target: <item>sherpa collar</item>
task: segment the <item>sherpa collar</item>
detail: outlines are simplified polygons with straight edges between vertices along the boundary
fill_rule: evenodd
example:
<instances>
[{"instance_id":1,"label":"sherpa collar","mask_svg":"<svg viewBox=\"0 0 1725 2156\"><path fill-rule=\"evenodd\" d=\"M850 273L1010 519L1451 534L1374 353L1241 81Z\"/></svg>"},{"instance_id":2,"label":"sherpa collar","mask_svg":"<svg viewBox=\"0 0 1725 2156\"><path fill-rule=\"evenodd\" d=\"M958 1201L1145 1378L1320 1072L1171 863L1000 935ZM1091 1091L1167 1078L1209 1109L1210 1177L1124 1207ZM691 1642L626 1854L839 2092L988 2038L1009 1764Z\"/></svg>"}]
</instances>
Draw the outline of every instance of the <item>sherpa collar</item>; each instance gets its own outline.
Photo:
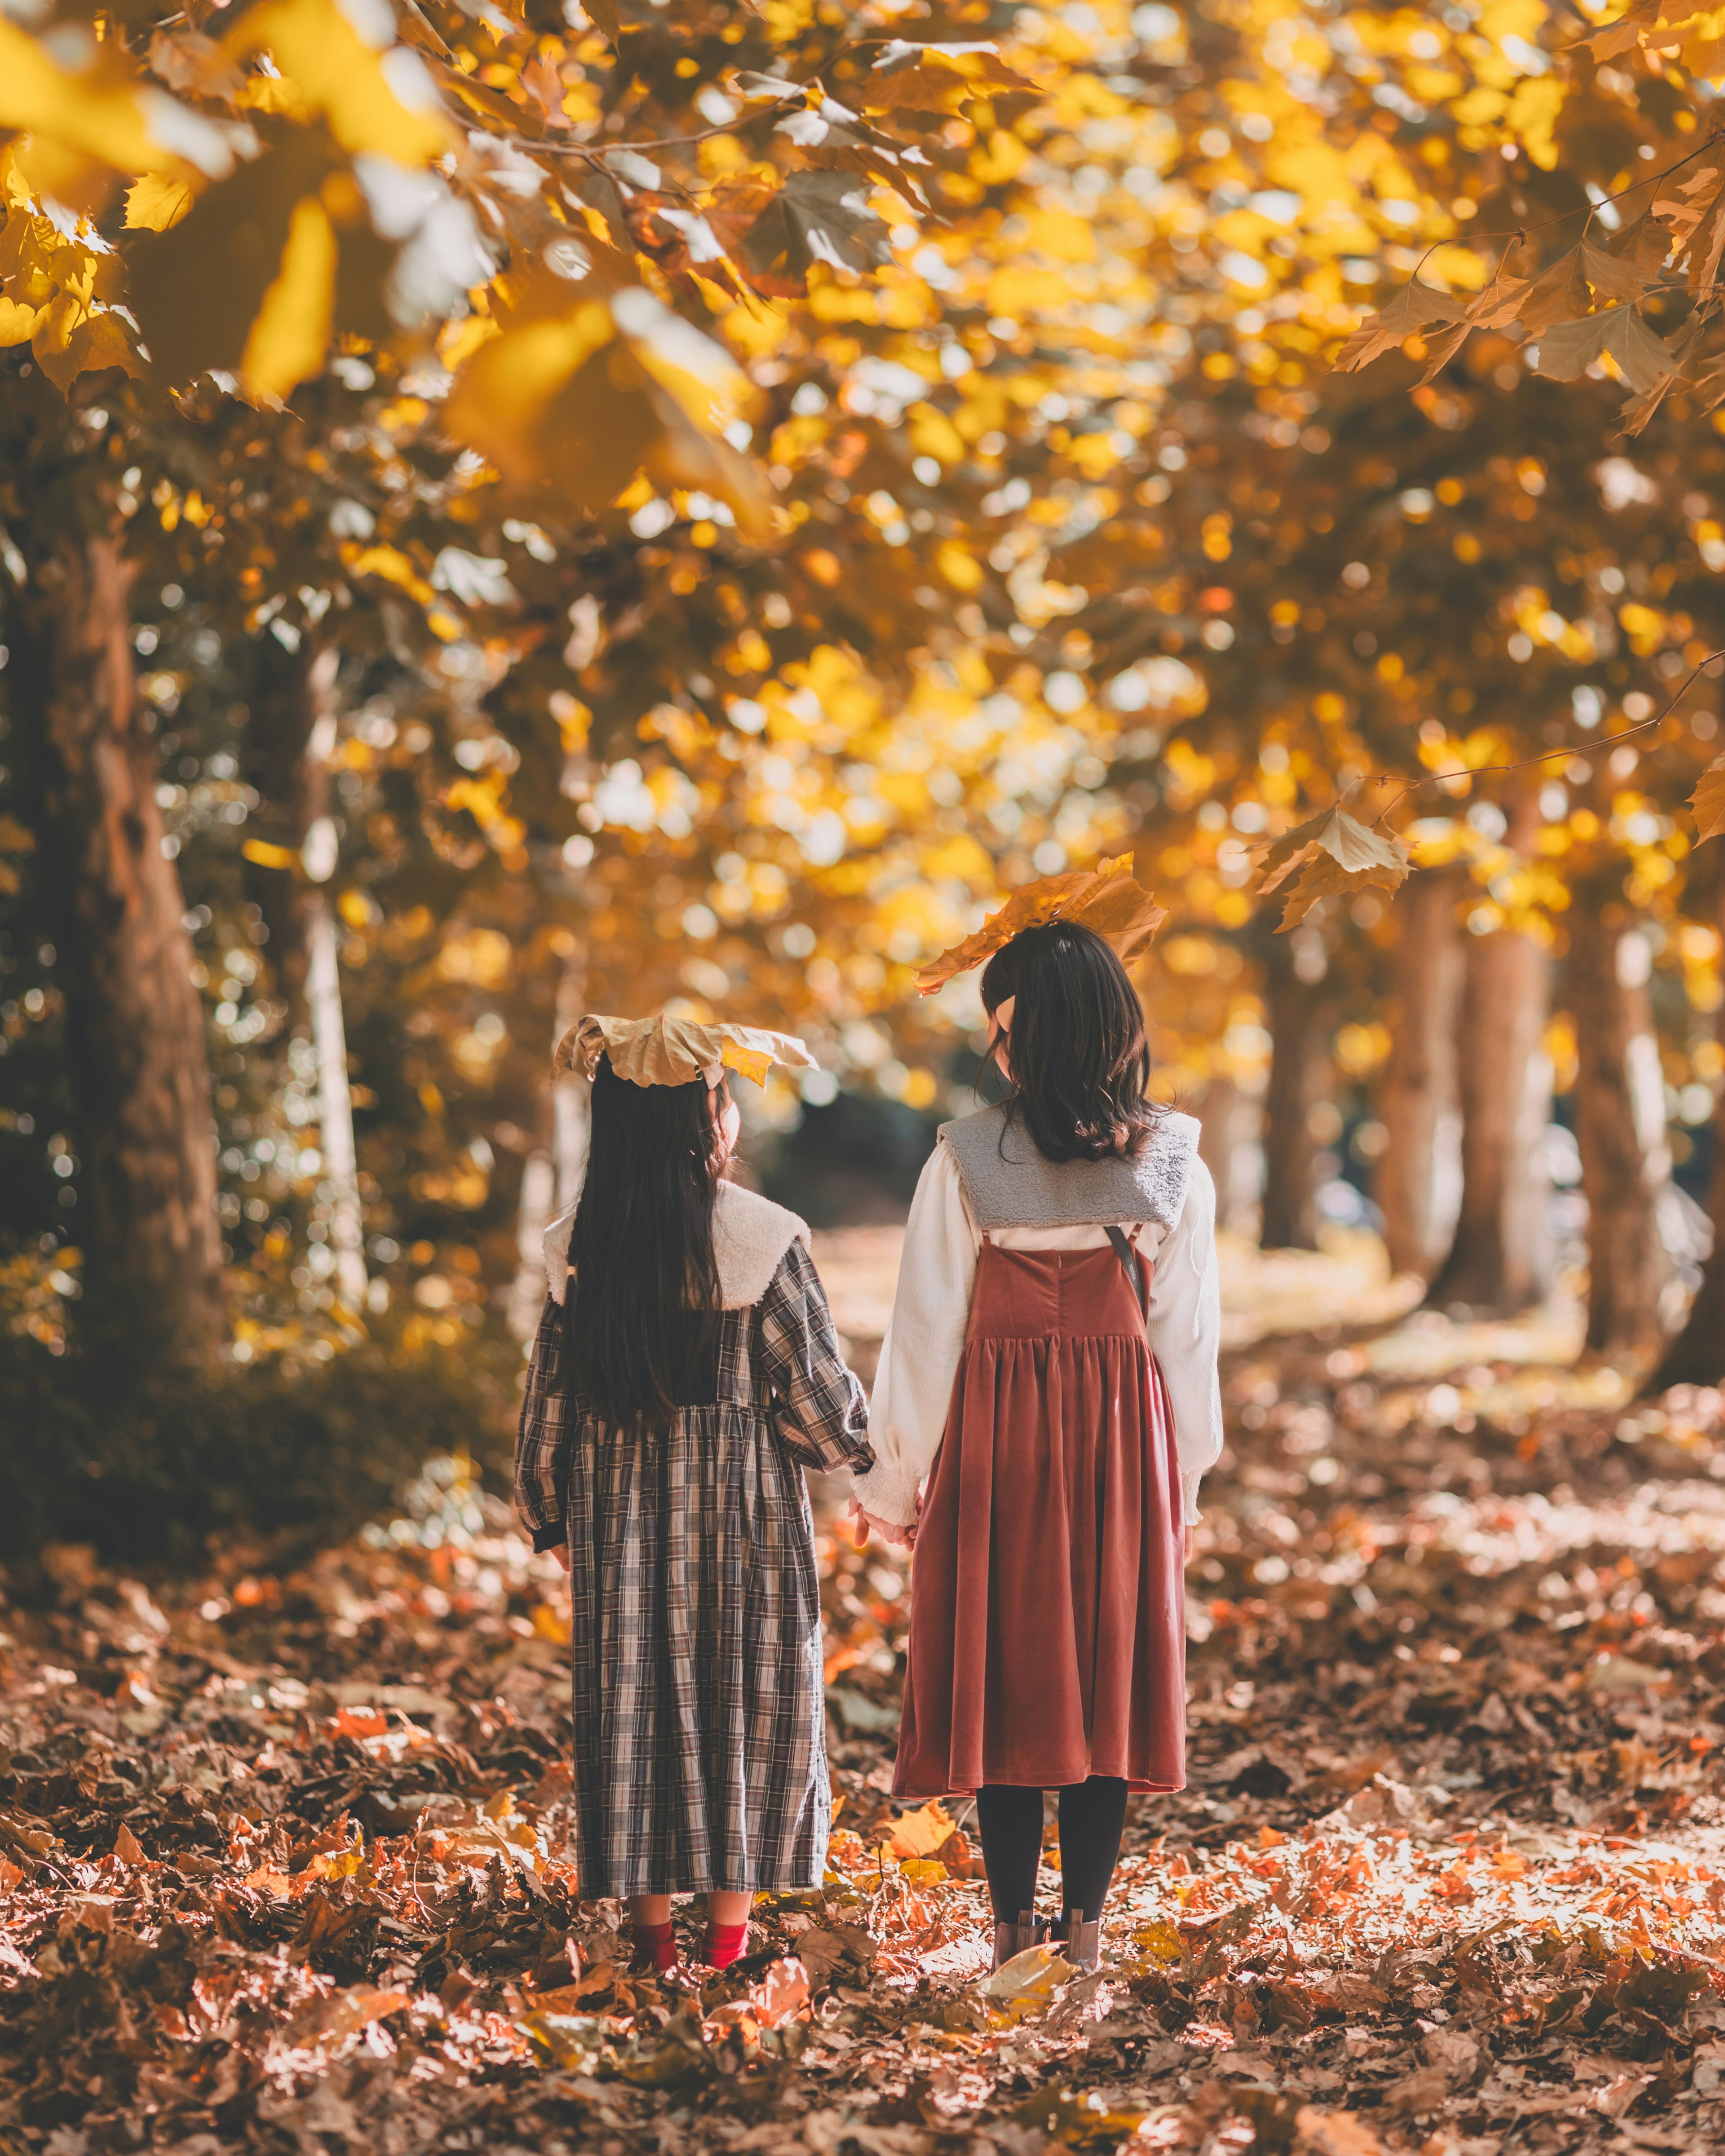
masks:
<instances>
[{"instance_id":1,"label":"sherpa collar","mask_svg":"<svg viewBox=\"0 0 1725 2156\"><path fill-rule=\"evenodd\" d=\"M718 1187L714 1216L714 1242L723 1308L750 1308L762 1298L793 1241L809 1244L810 1231L807 1224L793 1213L739 1185L724 1182ZM548 1224L543 1240L548 1291L560 1305L569 1272L568 1252L575 1209L572 1205Z\"/></svg>"}]
</instances>

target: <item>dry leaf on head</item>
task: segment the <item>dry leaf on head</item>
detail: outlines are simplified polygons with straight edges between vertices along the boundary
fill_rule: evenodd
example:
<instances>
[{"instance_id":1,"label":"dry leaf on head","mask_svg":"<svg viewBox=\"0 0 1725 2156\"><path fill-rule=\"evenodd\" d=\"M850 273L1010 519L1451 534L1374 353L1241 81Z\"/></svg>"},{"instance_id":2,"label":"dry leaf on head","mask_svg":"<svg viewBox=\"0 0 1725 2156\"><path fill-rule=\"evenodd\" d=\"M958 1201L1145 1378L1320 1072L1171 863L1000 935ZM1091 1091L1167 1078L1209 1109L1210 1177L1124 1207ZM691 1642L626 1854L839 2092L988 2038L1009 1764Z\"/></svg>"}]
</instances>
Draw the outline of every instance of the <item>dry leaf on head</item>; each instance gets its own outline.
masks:
<instances>
[{"instance_id":1,"label":"dry leaf on head","mask_svg":"<svg viewBox=\"0 0 1725 2156\"><path fill-rule=\"evenodd\" d=\"M915 981L919 993L932 994L947 981L974 968L1025 930L1064 920L1090 927L1109 942L1125 963L1142 954L1167 914L1132 875L1132 855L1124 855L1100 861L1095 869L1048 876L1023 886L972 936L919 970Z\"/></svg>"}]
</instances>

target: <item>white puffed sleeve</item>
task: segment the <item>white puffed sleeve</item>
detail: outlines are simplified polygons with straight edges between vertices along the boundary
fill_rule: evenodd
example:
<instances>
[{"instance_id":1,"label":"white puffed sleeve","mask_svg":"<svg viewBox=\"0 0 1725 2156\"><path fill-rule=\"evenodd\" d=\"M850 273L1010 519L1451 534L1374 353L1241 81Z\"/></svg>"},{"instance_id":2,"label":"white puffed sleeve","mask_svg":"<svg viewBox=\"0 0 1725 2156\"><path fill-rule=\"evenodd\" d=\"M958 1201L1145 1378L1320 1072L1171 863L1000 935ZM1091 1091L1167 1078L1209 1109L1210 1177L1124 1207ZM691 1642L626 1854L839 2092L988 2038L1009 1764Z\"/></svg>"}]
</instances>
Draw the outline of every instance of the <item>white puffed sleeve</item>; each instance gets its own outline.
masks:
<instances>
[{"instance_id":1,"label":"white puffed sleeve","mask_svg":"<svg viewBox=\"0 0 1725 2156\"><path fill-rule=\"evenodd\" d=\"M1215 1234L1215 1194L1210 1173L1201 1160L1193 1159L1181 1213L1155 1256L1147 1328L1149 1343L1162 1368L1172 1406L1187 1523L1198 1521L1197 1491L1203 1475L1219 1458L1224 1441L1218 1364L1220 1327L1219 1284Z\"/></svg>"},{"instance_id":2,"label":"white puffed sleeve","mask_svg":"<svg viewBox=\"0 0 1725 2156\"><path fill-rule=\"evenodd\" d=\"M980 1240L964 1199L957 1165L947 1145L937 1143L919 1179L907 1223L892 1312L885 1337L869 1414L869 1439L876 1463L866 1475L853 1477L856 1498L864 1509L884 1522L906 1526L916 1518L917 1494L941 1442L954 1381L963 1351Z\"/></svg>"}]
</instances>

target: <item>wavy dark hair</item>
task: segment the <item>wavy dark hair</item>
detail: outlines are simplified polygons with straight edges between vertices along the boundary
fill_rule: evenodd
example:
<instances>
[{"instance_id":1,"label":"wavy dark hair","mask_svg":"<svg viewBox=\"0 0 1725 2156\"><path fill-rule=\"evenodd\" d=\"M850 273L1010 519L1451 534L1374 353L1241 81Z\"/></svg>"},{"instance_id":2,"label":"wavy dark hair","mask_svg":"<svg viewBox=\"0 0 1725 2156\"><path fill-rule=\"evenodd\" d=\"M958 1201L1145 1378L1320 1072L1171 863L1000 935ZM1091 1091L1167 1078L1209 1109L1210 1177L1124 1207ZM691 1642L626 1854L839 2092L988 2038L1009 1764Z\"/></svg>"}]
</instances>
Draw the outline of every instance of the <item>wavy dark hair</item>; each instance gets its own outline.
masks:
<instances>
[{"instance_id":1,"label":"wavy dark hair","mask_svg":"<svg viewBox=\"0 0 1725 2156\"><path fill-rule=\"evenodd\" d=\"M665 1428L677 1407L692 1400L714 1347L721 1301L713 1235L713 1215L722 1165L717 1122L730 1096L725 1079L713 1090L699 1080L680 1086L640 1086L618 1075L603 1055L593 1076L589 1156L568 1251L574 1274L564 1301L571 1378L600 1418L614 1428Z\"/></svg>"},{"instance_id":2,"label":"wavy dark hair","mask_svg":"<svg viewBox=\"0 0 1725 2156\"><path fill-rule=\"evenodd\" d=\"M981 997L990 1018L1006 1000L1016 998L1009 1029L1008 1120L1020 1119L1040 1152L1051 1161L1136 1157L1147 1143L1163 1109L1146 1096L1151 1066L1142 1012L1135 990L1117 952L1101 936L1077 923L1060 921L1023 931L994 954L982 974Z\"/></svg>"}]
</instances>

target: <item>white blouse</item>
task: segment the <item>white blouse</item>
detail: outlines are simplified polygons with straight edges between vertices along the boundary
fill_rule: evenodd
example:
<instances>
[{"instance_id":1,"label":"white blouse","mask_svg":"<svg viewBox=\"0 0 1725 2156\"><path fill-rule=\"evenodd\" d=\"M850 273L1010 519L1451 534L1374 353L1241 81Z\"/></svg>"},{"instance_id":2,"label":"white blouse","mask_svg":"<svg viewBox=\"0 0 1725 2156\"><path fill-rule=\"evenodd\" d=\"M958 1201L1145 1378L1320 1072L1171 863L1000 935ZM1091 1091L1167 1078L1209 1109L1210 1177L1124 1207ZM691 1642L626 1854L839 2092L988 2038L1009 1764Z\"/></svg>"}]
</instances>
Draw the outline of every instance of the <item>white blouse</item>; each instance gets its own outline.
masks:
<instances>
[{"instance_id":1,"label":"white blouse","mask_svg":"<svg viewBox=\"0 0 1725 2156\"><path fill-rule=\"evenodd\" d=\"M876 1465L854 1481L858 1502L883 1522L905 1526L916 1517L917 1496L940 1443L963 1348L982 1236L966 1202L957 1161L949 1146L939 1142L921 1176L909 1217L894 1301L871 1400L868 1432ZM1193 1158L1179 1216L1172 1229L1147 1223L1137 1245L1153 1262L1147 1332L1165 1378L1173 1410L1187 1523L1196 1522L1198 1485L1222 1451L1223 1428L1218 1368L1220 1320L1214 1184L1206 1166ZM993 1229L992 1240L1011 1250L1070 1250L1106 1247L1110 1239L1102 1225Z\"/></svg>"}]
</instances>

